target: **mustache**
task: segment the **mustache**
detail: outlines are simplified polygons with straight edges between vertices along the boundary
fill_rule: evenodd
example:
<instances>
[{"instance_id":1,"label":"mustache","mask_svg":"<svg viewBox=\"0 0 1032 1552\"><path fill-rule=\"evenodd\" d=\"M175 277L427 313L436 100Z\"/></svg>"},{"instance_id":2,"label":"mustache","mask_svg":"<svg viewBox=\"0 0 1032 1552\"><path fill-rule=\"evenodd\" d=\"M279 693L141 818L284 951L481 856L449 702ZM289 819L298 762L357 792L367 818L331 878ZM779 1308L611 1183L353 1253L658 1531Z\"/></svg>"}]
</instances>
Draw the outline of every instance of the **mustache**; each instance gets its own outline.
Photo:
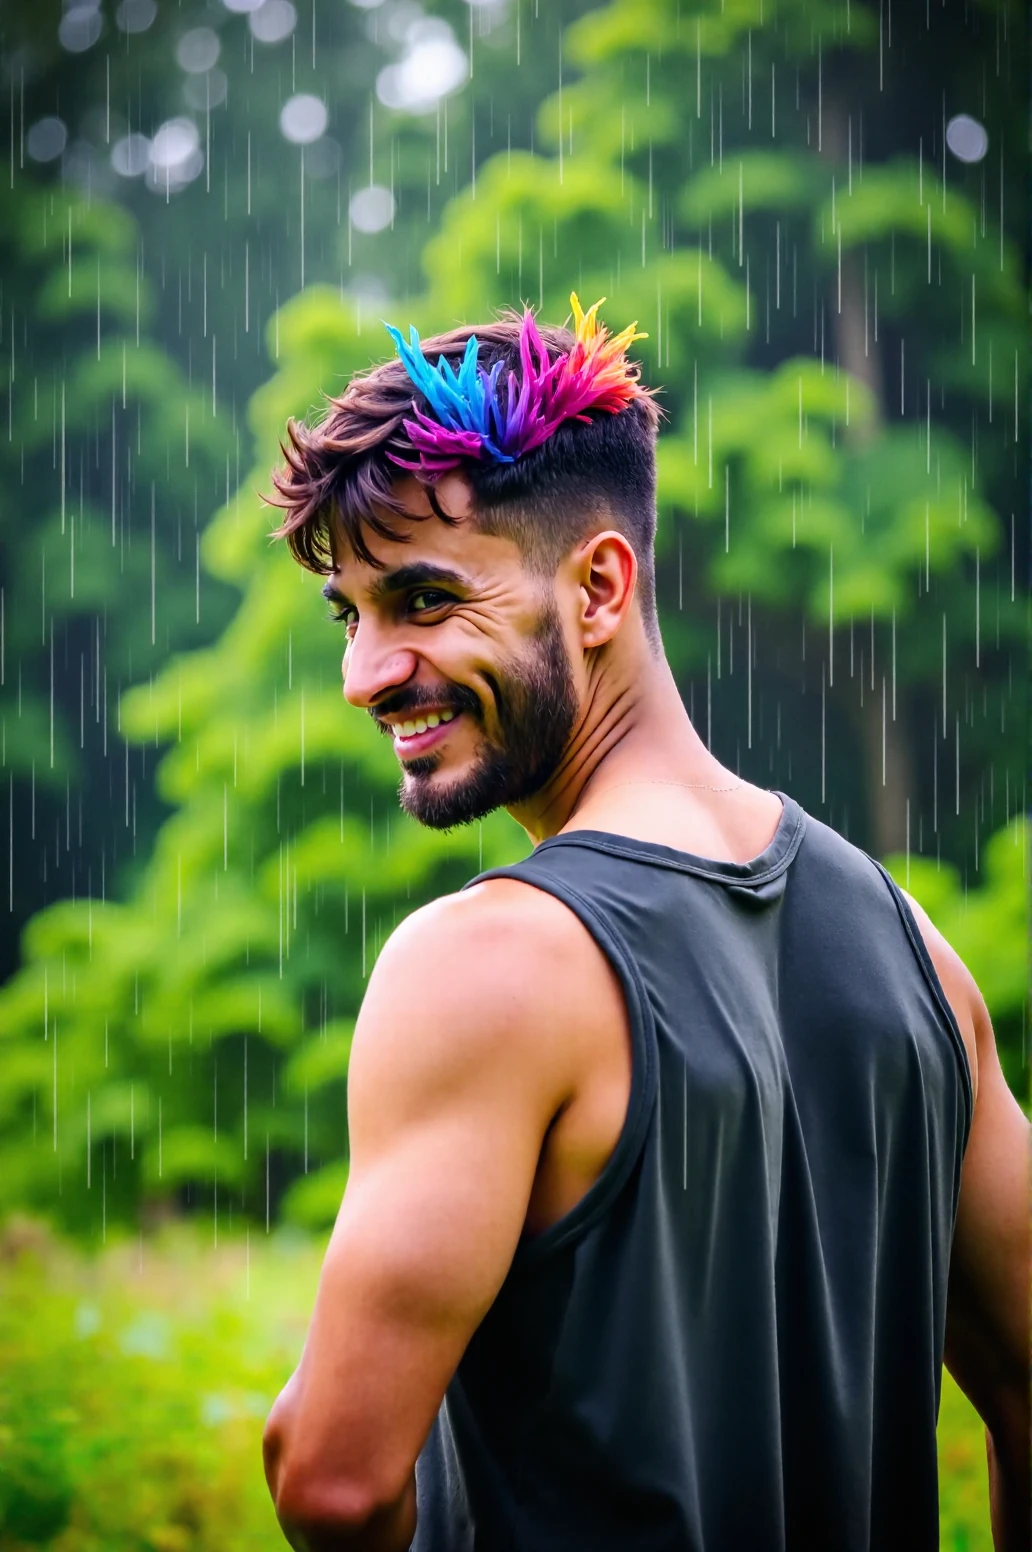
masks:
<instances>
[{"instance_id":1,"label":"mustache","mask_svg":"<svg viewBox=\"0 0 1032 1552\"><path fill-rule=\"evenodd\" d=\"M456 687L446 695L413 692L404 699L399 698L383 703L375 709L370 709L370 714L379 731L384 734L390 733L391 729L382 719L386 717L413 719L423 710L450 710L458 714L466 710L476 717L480 711L480 704L472 691L463 692L460 687Z\"/></svg>"}]
</instances>

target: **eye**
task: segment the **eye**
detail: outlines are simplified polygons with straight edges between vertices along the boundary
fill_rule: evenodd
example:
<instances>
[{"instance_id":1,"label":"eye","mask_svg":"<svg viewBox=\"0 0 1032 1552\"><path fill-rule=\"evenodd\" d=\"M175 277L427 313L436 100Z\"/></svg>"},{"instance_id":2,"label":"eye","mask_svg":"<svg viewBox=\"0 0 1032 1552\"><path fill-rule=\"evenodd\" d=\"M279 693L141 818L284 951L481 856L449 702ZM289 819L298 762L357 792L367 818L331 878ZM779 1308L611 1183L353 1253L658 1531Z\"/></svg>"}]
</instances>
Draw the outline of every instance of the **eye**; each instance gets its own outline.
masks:
<instances>
[{"instance_id":1,"label":"eye","mask_svg":"<svg viewBox=\"0 0 1032 1552\"><path fill-rule=\"evenodd\" d=\"M436 589L421 589L411 594L409 600L410 606L414 605L418 599L424 599L428 598L446 602L452 601L451 595ZM431 602L428 607L432 610L441 606L440 602L435 603Z\"/></svg>"},{"instance_id":2,"label":"eye","mask_svg":"<svg viewBox=\"0 0 1032 1552\"><path fill-rule=\"evenodd\" d=\"M416 607L416 613L432 611L453 600L451 595L437 589L429 589L423 588L410 594L408 600L410 608ZM329 618L333 623L344 623L346 631L350 631L350 627L358 624L358 610L353 604L340 604L335 607L331 606ZM418 609L417 604L419 599L430 600L425 609Z\"/></svg>"},{"instance_id":3,"label":"eye","mask_svg":"<svg viewBox=\"0 0 1032 1552\"><path fill-rule=\"evenodd\" d=\"M330 621L337 623L345 623L346 630L351 622L351 617L354 616L357 624L357 609L352 604L346 604L330 610L329 617Z\"/></svg>"}]
</instances>

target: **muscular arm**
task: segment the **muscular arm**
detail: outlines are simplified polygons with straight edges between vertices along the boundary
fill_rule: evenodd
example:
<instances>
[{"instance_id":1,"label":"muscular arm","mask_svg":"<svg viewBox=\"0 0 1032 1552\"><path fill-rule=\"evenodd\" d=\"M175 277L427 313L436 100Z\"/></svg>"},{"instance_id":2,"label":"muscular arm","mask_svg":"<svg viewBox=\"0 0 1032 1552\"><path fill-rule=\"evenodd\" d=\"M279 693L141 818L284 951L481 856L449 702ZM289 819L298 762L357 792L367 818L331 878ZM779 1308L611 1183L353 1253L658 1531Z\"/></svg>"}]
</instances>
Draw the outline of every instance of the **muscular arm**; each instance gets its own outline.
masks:
<instances>
[{"instance_id":1,"label":"muscular arm","mask_svg":"<svg viewBox=\"0 0 1032 1552\"><path fill-rule=\"evenodd\" d=\"M993 1539L997 1552L1028 1552L1032 1542L1029 1370L1030 1344L1030 1127L1003 1078L989 1014L973 978L918 905L907 896L967 1045L976 1093L973 1121L964 1161L949 1280L945 1352L945 1364L986 1424Z\"/></svg>"},{"instance_id":2,"label":"muscular arm","mask_svg":"<svg viewBox=\"0 0 1032 1552\"><path fill-rule=\"evenodd\" d=\"M502 886L441 900L408 918L384 946L372 974L353 1039L348 1089L351 1166L346 1194L328 1247L302 1361L271 1410L263 1442L267 1478L285 1536L298 1552L402 1552L410 1546L416 1519L413 1467L459 1359L505 1278L523 1226L542 1142L552 1118L565 1099L542 1002L549 994L555 950L513 902L527 887L501 880Z\"/></svg>"}]
</instances>

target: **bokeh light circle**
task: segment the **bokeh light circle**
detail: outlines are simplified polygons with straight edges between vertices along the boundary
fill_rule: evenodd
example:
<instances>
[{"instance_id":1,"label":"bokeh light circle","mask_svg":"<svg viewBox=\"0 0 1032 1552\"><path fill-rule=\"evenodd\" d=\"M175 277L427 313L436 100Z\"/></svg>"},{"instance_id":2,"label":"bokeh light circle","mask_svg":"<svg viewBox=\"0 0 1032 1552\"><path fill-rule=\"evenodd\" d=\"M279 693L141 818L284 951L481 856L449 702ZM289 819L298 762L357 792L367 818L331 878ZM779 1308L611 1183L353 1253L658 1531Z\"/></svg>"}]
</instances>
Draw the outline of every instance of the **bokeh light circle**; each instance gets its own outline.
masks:
<instances>
[{"instance_id":1,"label":"bokeh light circle","mask_svg":"<svg viewBox=\"0 0 1032 1552\"><path fill-rule=\"evenodd\" d=\"M397 110L418 113L432 110L441 98L457 88L468 78L468 59L447 24L434 17L410 23L405 34L406 52L400 61L381 70L376 79L376 94L383 105Z\"/></svg>"},{"instance_id":2,"label":"bokeh light circle","mask_svg":"<svg viewBox=\"0 0 1032 1552\"><path fill-rule=\"evenodd\" d=\"M266 44L274 44L285 40L293 31L297 22L297 10L290 0L263 0L262 4L248 15L248 25L253 36L259 41Z\"/></svg>"},{"instance_id":3,"label":"bokeh light circle","mask_svg":"<svg viewBox=\"0 0 1032 1552\"><path fill-rule=\"evenodd\" d=\"M139 34L149 29L158 15L155 0L121 0L115 15L116 23L121 31L128 34Z\"/></svg>"},{"instance_id":4,"label":"bokeh light circle","mask_svg":"<svg viewBox=\"0 0 1032 1552\"><path fill-rule=\"evenodd\" d=\"M138 177L145 173L150 162L151 141L145 135L135 132L126 135L117 140L111 149L111 162L116 173L123 177Z\"/></svg>"},{"instance_id":5,"label":"bokeh light circle","mask_svg":"<svg viewBox=\"0 0 1032 1552\"><path fill-rule=\"evenodd\" d=\"M336 173L341 164L342 154L340 144L330 136L324 135L306 147L305 160L305 171L308 176L315 179L321 179L329 177Z\"/></svg>"},{"instance_id":6,"label":"bokeh light circle","mask_svg":"<svg viewBox=\"0 0 1032 1552\"><path fill-rule=\"evenodd\" d=\"M63 120L51 114L34 122L26 134L26 148L30 157L37 162L49 162L61 155L67 142L67 130Z\"/></svg>"},{"instance_id":7,"label":"bokeh light circle","mask_svg":"<svg viewBox=\"0 0 1032 1552\"><path fill-rule=\"evenodd\" d=\"M946 143L952 154L959 160L966 163L975 163L983 159L988 148L988 134L981 122L966 114L960 114L951 118L946 127Z\"/></svg>"},{"instance_id":8,"label":"bokeh light circle","mask_svg":"<svg viewBox=\"0 0 1032 1552\"><path fill-rule=\"evenodd\" d=\"M181 37L176 47L176 59L181 69L190 74L202 74L212 68L218 60L221 48L219 37L211 27L202 26L191 29Z\"/></svg>"},{"instance_id":9,"label":"bokeh light circle","mask_svg":"<svg viewBox=\"0 0 1032 1552\"><path fill-rule=\"evenodd\" d=\"M353 194L349 204L349 218L352 226L363 233L376 233L388 227L393 219L396 207L395 198L388 187L372 184Z\"/></svg>"},{"instance_id":10,"label":"bokeh light circle","mask_svg":"<svg viewBox=\"0 0 1032 1552\"><path fill-rule=\"evenodd\" d=\"M202 113L219 106L226 100L228 92L228 78L220 68L216 67L201 75L189 75L183 84L183 98L189 108L198 113Z\"/></svg>"},{"instance_id":11,"label":"bokeh light circle","mask_svg":"<svg viewBox=\"0 0 1032 1552\"><path fill-rule=\"evenodd\" d=\"M325 131L328 121L328 112L325 104L320 98L308 93L300 93L290 98L282 107L279 120L281 131L286 139L296 144L308 144L317 140Z\"/></svg>"},{"instance_id":12,"label":"bokeh light circle","mask_svg":"<svg viewBox=\"0 0 1032 1552\"><path fill-rule=\"evenodd\" d=\"M103 19L98 8L93 5L79 4L66 11L60 22L58 30L59 41L67 51L77 53L86 51L98 41L103 31Z\"/></svg>"},{"instance_id":13,"label":"bokeh light circle","mask_svg":"<svg viewBox=\"0 0 1032 1552\"><path fill-rule=\"evenodd\" d=\"M165 121L154 135L150 149L150 161L155 168L172 170L186 163L199 146L199 132L193 120L185 117L177 117Z\"/></svg>"}]
</instances>

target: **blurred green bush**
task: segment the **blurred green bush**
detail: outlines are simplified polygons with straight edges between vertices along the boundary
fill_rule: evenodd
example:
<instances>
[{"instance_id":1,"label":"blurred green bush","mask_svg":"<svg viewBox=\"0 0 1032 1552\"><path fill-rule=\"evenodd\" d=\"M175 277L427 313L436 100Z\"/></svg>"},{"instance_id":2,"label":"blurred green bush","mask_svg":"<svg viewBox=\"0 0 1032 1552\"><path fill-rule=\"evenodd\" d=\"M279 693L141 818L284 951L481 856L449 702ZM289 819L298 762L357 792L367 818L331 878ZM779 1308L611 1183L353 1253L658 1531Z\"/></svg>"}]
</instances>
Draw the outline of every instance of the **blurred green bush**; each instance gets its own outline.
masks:
<instances>
[{"instance_id":1,"label":"blurred green bush","mask_svg":"<svg viewBox=\"0 0 1032 1552\"><path fill-rule=\"evenodd\" d=\"M813 814L849 834L849 804L866 815L851 836L880 857L909 845L913 891L964 958L975 952L1012 1084L1020 1088L1024 1050L1020 882L994 842L1019 804L1020 715L1011 652L1027 631L1024 600L1013 591L1002 499L1011 369L991 368L991 340L1020 337L1021 265L1008 235L980 222L970 189L946 187L927 164L897 157L849 159L848 117L874 80L874 12L855 4L847 44L836 26L848 12L835 0L821 22L841 68L821 86L826 142L818 155L806 117L818 98L812 7L800 0L783 6L779 29L742 8L683 29L676 0L613 0L567 30L568 56L583 74L541 105L539 149L493 155L449 202L424 251L426 291L395 316L428 332L525 297L562 319L574 284L588 303L604 293L611 322L641 321L646 378L663 386L657 579L666 651L698 730L753 780L786 786ZM316 396L389 352L389 342L337 288L311 286L281 307L272 325L276 371L249 404L256 462L205 529L200 550L206 574L240 593L240 608L216 642L195 652L172 652L118 701L120 731L155 765L158 796L172 809L124 896L57 901L27 924L19 972L0 990L0 1209L44 1210L93 1243L169 1201L226 1224L284 1218L311 1229L332 1221L347 1173L346 1082L349 1039L371 964L399 918L481 870L526 855L527 837L504 811L449 835L424 830L397 809L398 762L369 719L341 704L341 638L326 621L316 582L266 537L276 518L260 502L288 415L308 415ZM784 70L786 48L796 76L796 111L767 150L736 105L747 59L758 83ZM942 384L974 351L945 327L958 284L978 286L983 351L947 402ZM887 330L907 327L907 371L938 388L906 422L887 386ZM996 403L999 446L983 428L976 479L966 444L973 416ZM710 100L724 103L719 157L700 117L703 58ZM868 270L883 322L864 350Z\"/></svg>"},{"instance_id":2,"label":"blurred green bush","mask_svg":"<svg viewBox=\"0 0 1032 1552\"><path fill-rule=\"evenodd\" d=\"M284 1546L264 1480L260 1441L264 1417L300 1356L325 1242L285 1229L212 1243L196 1226L168 1225L155 1237L121 1240L93 1259L28 1218L10 1218L0 1233L0 1546L10 1552L236 1552L277 1552ZM939 1429L943 1552L991 1552L983 1431L970 1405L945 1373Z\"/></svg>"},{"instance_id":3,"label":"blurred green bush","mask_svg":"<svg viewBox=\"0 0 1032 1552\"><path fill-rule=\"evenodd\" d=\"M63 1552L219 1552L284 1546L261 1470L260 1434L268 1409L299 1355L318 1268L319 1247L275 1234L249 1262L247 1240L235 1240L214 1254L196 1231L165 1230L157 1242L124 1240L93 1261L81 1257L29 1219L9 1220L0 1243L0 1541L7 1552L44 1546Z\"/></svg>"},{"instance_id":4,"label":"blurred green bush","mask_svg":"<svg viewBox=\"0 0 1032 1552\"><path fill-rule=\"evenodd\" d=\"M988 838L981 861L982 886L976 890L966 889L956 866L926 858L891 854L884 863L897 882L917 899L944 937L956 950L975 979L990 1011L1004 1073L1015 1095L1028 1105L1027 1059L1029 974L1029 853L1032 825L1027 817L1019 816Z\"/></svg>"}]
</instances>

